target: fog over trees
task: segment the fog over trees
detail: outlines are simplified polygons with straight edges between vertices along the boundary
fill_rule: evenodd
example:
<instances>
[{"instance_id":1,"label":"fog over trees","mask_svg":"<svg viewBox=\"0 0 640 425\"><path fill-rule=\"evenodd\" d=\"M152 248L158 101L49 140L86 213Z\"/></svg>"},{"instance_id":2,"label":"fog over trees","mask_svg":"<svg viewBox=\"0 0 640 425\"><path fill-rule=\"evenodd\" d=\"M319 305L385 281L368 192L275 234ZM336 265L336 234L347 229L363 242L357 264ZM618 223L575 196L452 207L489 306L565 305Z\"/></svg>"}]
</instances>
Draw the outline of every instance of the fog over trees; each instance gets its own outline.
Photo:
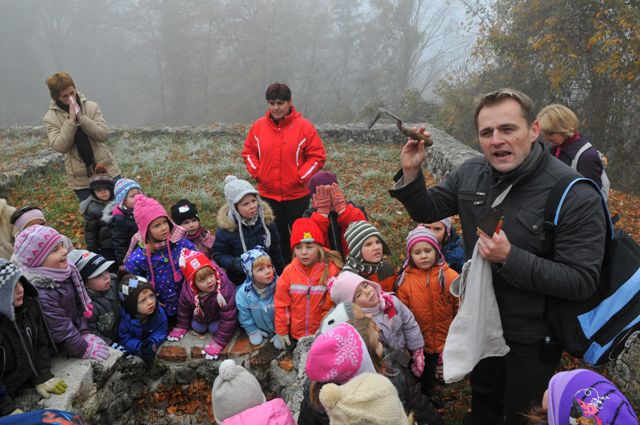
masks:
<instances>
[{"instance_id":1,"label":"fog over trees","mask_svg":"<svg viewBox=\"0 0 640 425\"><path fill-rule=\"evenodd\" d=\"M45 77L63 69L73 76L78 90L99 103L110 126L164 125L209 125L216 122L250 123L265 111L264 91L267 85L278 80L291 86L295 106L315 123L369 121L379 106L386 105L408 121L433 123L469 145L476 145L472 101L475 96L504 86L522 90L533 98L538 110L550 103L563 103L575 111L581 122L581 130L609 159L608 173L615 187L640 194L640 150L638 146L638 123L640 119L640 2L627 0L230 0L0 0L0 125L39 124L49 102Z\"/></svg>"},{"instance_id":2,"label":"fog over trees","mask_svg":"<svg viewBox=\"0 0 640 425\"><path fill-rule=\"evenodd\" d=\"M264 91L268 84L277 81L289 84L293 91L293 103L314 122L352 122L367 106L374 107L381 104L405 110L425 103L423 98L431 99L436 82L468 53L470 44L461 22L464 17L462 5L445 1L409 0L10 0L0 0L0 125L38 124L48 106L48 92L44 82L47 76L58 71L67 71L73 76L78 90L99 103L110 125L207 125L213 122L250 122L265 111Z\"/></svg>"}]
</instances>

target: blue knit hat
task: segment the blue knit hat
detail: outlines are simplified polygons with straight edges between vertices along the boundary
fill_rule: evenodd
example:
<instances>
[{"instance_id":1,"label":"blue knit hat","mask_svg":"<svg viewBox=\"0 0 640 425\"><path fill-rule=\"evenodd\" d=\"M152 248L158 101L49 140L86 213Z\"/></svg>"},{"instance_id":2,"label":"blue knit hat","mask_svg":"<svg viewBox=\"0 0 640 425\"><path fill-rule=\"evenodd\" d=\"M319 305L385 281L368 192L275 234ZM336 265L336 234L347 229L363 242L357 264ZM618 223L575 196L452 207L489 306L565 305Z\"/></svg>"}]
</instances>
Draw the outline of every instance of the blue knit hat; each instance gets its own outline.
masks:
<instances>
[{"instance_id":1,"label":"blue knit hat","mask_svg":"<svg viewBox=\"0 0 640 425\"><path fill-rule=\"evenodd\" d=\"M270 258L269 254L266 251L262 246L259 245L254 248L244 253L240 256L243 268L245 272L246 277L245 282L249 282L253 283L253 265L256 260L261 257L265 256ZM274 267L274 272L273 283L277 280L278 276Z\"/></svg>"},{"instance_id":2,"label":"blue knit hat","mask_svg":"<svg viewBox=\"0 0 640 425\"><path fill-rule=\"evenodd\" d=\"M115 196L116 205L121 205L127 195L129 191L136 188L143 192L141 187L135 180L124 178L120 178L115 184L114 192Z\"/></svg>"}]
</instances>

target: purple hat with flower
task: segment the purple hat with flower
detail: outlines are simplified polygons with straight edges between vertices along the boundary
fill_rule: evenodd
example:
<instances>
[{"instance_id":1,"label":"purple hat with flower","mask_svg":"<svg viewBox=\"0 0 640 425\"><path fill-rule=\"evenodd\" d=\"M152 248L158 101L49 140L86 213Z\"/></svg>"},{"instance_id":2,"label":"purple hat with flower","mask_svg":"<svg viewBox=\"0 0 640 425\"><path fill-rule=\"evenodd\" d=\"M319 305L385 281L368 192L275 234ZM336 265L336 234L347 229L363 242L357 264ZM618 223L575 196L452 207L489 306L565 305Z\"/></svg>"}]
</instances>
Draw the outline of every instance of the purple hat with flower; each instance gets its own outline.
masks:
<instances>
[{"instance_id":1,"label":"purple hat with flower","mask_svg":"<svg viewBox=\"0 0 640 425\"><path fill-rule=\"evenodd\" d=\"M548 421L550 425L567 425L577 423L593 423L605 425L610 424L638 424L638 419L632 407L627 399L614 384L598 373L583 368L571 371L558 373L551 378L548 389ZM585 422L578 422L581 418Z\"/></svg>"}]
</instances>

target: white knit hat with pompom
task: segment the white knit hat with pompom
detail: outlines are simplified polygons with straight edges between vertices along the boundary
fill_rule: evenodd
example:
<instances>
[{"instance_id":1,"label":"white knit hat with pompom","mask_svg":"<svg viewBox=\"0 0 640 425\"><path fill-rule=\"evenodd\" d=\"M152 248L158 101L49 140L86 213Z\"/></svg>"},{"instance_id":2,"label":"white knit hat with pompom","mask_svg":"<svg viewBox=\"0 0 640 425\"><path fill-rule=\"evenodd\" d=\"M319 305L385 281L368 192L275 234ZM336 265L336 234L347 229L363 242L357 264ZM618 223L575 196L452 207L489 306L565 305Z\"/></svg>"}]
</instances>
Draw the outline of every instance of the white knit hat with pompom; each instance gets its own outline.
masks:
<instances>
[{"instance_id":1,"label":"white knit hat with pompom","mask_svg":"<svg viewBox=\"0 0 640 425\"><path fill-rule=\"evenodd\" d=\"M219 373L214 382L212 390L212 397L213 411L216 422L220 423L228 418L233 416L245 410L264 403L266 400L259 383L257 379L244 368L233 361L235 360L227 359L222 362L219 367Z\"/></svg>"},{"instance_id":2,"label":"white knit hat with pompom","mask_svg":"<svg viewBox=\"0 0 640 425\"><path fill-rule=\"evenodd\" d=\"M405 414L404 409L395 388L388 378L378 374L370 373L365 373L355 377L348 382L340 386L332 383L324 385L320 391L319 398L326 410L332 424L349 424L392 425L407 424L408 420Z\"/></svg>"}]
</instances>

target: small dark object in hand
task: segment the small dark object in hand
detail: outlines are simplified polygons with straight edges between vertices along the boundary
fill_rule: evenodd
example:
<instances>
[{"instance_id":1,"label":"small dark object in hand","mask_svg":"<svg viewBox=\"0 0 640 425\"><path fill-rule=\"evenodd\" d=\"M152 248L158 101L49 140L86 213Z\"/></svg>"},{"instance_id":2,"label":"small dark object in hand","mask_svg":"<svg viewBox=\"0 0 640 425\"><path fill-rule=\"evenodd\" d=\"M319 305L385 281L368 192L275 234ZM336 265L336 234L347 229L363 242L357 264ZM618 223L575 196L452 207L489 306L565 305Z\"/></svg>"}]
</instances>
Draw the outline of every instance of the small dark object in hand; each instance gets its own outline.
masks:
<instances>
[{"instance_id":1,"label":"small dark object in hand","mask_svg":"<svg viewBox=\"0 0 640 425\"><path fill-rule=\"evenodd\" d=\"M391 117L396 120L396 123L398 130L408 137L415 140L421 140L425 142L425 146L432 146L433 142L430 137L408 128L404 127L401 119L397 116L384 108L379 108L378 113L368 127L370 130L373 126L382 115L385 114Z\"/></svg>"}]
</instances>

